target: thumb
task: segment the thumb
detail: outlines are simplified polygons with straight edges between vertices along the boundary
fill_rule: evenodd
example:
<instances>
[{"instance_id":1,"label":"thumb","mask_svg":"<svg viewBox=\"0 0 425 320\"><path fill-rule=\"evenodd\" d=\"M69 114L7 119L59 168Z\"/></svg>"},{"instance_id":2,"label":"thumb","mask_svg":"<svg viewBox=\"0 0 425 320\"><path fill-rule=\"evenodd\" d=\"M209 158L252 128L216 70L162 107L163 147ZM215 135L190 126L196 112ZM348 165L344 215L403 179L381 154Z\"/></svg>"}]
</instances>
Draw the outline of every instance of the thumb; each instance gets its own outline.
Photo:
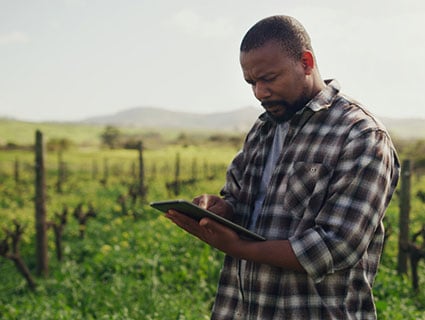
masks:
<instances>
[{"instance_id":1,"label":"thumb","mask_svg":"<svg viewBox=\"0 0 425 320\"><path fill-rule=\"evenodd\" d=\"M209 218L202 218L199 222L199 224L200 226L205 228L209 233L215 233L220 232L220 227L221 227L220 223L217 222Z\"/></svg>"},{"instance_id":2,"label":"thumb","mask_svg":"<svg viewBox=\"0 0 425 320\"><path fill-rule=\"evenodd\" d=\"M199 222L199 224L200 226L209 228L211 224L212 220L211 222L211 219L207 218L202 218Z\"/></svg>"}]
</instances>

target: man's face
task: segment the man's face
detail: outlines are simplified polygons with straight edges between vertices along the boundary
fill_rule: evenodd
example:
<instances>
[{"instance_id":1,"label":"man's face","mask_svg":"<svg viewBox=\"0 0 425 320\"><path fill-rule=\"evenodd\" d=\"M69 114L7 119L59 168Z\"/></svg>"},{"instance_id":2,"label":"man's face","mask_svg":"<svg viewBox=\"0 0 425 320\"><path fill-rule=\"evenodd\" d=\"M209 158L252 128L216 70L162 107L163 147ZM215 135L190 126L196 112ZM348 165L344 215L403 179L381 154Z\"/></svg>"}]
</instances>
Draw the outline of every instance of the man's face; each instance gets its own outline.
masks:
<instances>
[{"instance_id":1,"label":"man's face","mask_svg":"<svg viewBox=\"0 0 425 320\"><path fill-rule=\"evenodd\" d=\"M310 99L309 94L308 75L306 74L305 67L301 58L297 61L289 56L276 42L268 42L262 47L245 52L241 52L240 57L240 62L245 80L251 85L255 96L272 118L278 121L282 121L292 110L297 110L306 104Z\"/></svg>"}]
</instances>

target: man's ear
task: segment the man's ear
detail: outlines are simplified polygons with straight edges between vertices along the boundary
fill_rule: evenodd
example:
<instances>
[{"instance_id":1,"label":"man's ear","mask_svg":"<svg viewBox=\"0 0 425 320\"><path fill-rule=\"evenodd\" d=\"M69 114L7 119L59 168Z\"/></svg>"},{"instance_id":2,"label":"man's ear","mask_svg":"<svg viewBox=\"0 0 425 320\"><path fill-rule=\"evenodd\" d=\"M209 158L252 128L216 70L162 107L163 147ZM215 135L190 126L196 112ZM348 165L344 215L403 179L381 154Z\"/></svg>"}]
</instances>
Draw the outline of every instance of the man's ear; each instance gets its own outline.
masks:
<instances>
[{"instance_id":1,"label":"man's ear","mask_svg":"<svg viewBox=\"0 0 425 320\"><path fill-rule=\"evenodd\" d=\"M313 53L310 51L304 51L302 54L302 61L305 72L309 75L311 74L312 70L315 66L315 63Z\"/></svg>"}]
</instances>

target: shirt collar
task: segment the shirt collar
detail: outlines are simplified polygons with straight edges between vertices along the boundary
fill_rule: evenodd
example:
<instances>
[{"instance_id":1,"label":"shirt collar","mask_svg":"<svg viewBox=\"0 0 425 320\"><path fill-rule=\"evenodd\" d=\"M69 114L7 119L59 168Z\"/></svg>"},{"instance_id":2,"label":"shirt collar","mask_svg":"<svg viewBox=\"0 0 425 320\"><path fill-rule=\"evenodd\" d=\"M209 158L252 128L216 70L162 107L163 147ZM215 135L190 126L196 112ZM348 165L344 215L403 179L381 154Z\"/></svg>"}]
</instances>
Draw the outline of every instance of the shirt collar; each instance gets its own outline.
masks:
<instances>
[{"instance_id":1,"label":"shirt collar","mask_svg":"<svg viewBox=\"0 0 425 320\"><path fill-rule=\"evenodd\" d=\"M327 109L331 106L333 101L335 97L339 92L340 90L340 86L337 80L331 79L333 80L326 80L325 79L326 87L322 90L311 100L307 103L306 107L310 108L311 110L315 112L319 111L323 109Z\"/></svg>"},{"instance_id":2,"label":"shirt collar","mask_svg":"<svg viewBox=\"0 0 425 320\"><path fill-rule=\"evenodd\" d=\"M309 108L314 112L321 111L319 110L328 109L332 105L333 101L340 90L340 86L337 80L333 79L328 79L330 80L325 80L326 87L322 90L311 100L305 106ZM258 118L263 121L271 120L265 111ZM302 112L301 110L297 112Z\"/></svg>"}]
</instances>

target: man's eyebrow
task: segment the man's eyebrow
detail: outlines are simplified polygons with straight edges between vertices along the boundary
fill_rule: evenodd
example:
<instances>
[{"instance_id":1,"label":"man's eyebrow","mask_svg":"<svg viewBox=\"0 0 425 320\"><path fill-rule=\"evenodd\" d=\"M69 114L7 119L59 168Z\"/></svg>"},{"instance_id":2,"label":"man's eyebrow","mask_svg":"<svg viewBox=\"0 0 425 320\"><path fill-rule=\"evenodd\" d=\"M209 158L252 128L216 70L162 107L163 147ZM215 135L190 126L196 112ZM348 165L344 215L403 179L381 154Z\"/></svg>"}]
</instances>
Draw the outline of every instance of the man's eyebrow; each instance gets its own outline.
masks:
<instances>
[{"instance_id":1,"label":"man's eyebrow","mask_svg":"<svg viewBox=\"0 0 425 320\"><path fill-rule=\"evenodd\" d=\"M278 73L270 71L272 72L268 72L263 74L258 77L256 77L256 79L265 80L263 79L270 77L274 77L278 75L276 74ZM254 80L245 78L245 81L250 84L257 82Z\"/></svg>"}]
</instances>

